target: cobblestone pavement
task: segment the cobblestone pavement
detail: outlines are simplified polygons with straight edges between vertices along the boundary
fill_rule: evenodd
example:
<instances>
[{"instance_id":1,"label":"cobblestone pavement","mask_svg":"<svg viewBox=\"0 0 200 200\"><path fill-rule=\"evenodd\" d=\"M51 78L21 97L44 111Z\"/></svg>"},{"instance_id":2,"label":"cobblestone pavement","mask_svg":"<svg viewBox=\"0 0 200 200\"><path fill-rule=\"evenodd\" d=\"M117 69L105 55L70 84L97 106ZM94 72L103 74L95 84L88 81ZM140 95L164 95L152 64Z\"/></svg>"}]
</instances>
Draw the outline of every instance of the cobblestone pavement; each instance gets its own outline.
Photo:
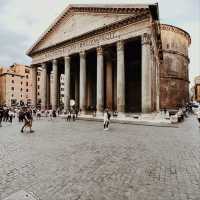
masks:
<instances>
[{"instance_id":1,"label":"cobblestone pavement","mask_svg":"<svg viewBox=\"0 0 200 200\"><path fill-rule=\"evenodd\" d=\"M35 133L20 133L20 124L16 123L13 125L0 128L0 198L1 200L17 191L22 190L33 193L42 200L200 200L200 131L195 118L191 117L177 128L164 128L158 127L112 124L111 129L106 132L102 130L102 123L80 121L68 123L62 120L52 121L43 120L34 122Z\"/></svg>"}]
</instances>

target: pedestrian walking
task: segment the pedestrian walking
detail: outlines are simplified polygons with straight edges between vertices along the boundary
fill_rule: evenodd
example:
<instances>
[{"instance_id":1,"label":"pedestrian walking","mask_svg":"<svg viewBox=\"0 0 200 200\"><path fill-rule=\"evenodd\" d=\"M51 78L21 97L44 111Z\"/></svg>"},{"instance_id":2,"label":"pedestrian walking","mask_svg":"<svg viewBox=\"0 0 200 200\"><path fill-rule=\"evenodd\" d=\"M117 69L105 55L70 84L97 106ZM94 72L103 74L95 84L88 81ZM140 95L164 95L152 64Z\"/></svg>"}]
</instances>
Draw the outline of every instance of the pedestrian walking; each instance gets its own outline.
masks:
<instances>
[{"instance_id":1,"label":"pedestrian walking","mask_svg":"<svg viewBox=\"0 0 200 200\"><path fill-rule=\"evenodd\" d=\"M23 116L24 120L24 124L21 129L22 134L24 130L24 128L29 127L30 131L30 132L34 132L32 129L32 122L33 118L32 117L32 113L30 109L25 108L24 111Z\"/></svg>"},{"instance_id":2,"label":"pedestrian walking","mask_svg":"<svg viewBox=\"0 0 200 200\"><path fill-rule=\"evenodd\" d=\"M71 118L71 114L70 109L67 114L67 121L70 122Z\"/></svg>"},{"instance_id":3,"label":"pedestrian walking","mask_svg":"<svg viewBox=\"0 0 200 200\"><path fill-rule=\"evenodd\" d=\"M2 121L4 113L4 110L1 106L0 109L0 127L2 127Z\"/></svg>"},{"instance_id":4,"label":"pedestrian walking","mask_svg":"<svg viewBox=\"0 0 200 200\"><path fill-rule=\"evenodd\" d=\"M74 108L72 111L72 118L74 122L76 118L76 113Z\"/></svg>"},{"instance_id":5,"label":"pedestrian walking","mask_svg":"<svg viewBox=\"0 0 200 200\"><path fill-rule=\"evenodd\" d=\"M10 109L8 114L9 116L9 122L12 124L13 119L14 115L14 111L13 113Z\"/></svg>"},{"instance_id":6,"label":"pedestrian walking","mask_svg":"<svg viewBox=\"0 0 200 200\"><path fill-rule=\"evenodd\" d=\"M178 118L178 122L182 122L184 119L184 117L183 112L181 108L180 107L177 113Z\"/></svg>"},{"instance_id":7,"label":"pedestrian walking","mask_svg":"<svg viewBox=\"0 0 200 200\"><path fill-rule=\"evenodd\" d=\"M9 114L9 109L6 108L4 111L3 121L6 122L9 120L9 116L8 112Z\"/></svg>"},{"instance_id":8,"label":"pedestrian walking","mask_svg":"<svg viewBox=\"0 0 200 200\"><path fill-rule=\"evenodd\" d=\"M22 109L20 109L18 113L18 116L19 122L23 122L23 117L24 119L23 115L24 113Z\"/></svg>"},{"instance_id":9,"label":"pedestrian walking","mask_svg":"<svg viewBox=\"0 0 200 200\"><path fill-rule=\"evenodd\" d=\"M52 117L55 118L56 118L56 111L54 109L52 112Z\"/></svg>"},{"instance_id":10,"label":"pedestrian walking","mask_svg":"<svg viewBox=\"0 0 200 200\"><path fill-rule=\"evenodd\" d=\"M36 115L36 119L39 120L40 120L41 116L41 111L39 110L37 110Z\"/></svg>"},{"instance_id":11,"label":"pedestrian walking","mask_svg":"<svg viewBox=\"0 0 200 200\"><path fill-rule=\"evenodd\" d=\"M111 115L107 109L106 109L104 113L104 130L108 130L109 129L110 119Z\"/></svg>"},{"instance_id":12,"label":"pedestrian walking","mask_svg":"<svg viewBox=\"0 0 200 200\"><path fill-rule=\"evenodd\" d=\"M199 129L200 127L200 108L199 106L197 113L197 119L199 123Z\"/></svg>"},{"instance_id":13,"label":"pedestrian walking","mask_svg":"<svg viewBox=\"0 0 200 200\"><path fill-rule=\"evenodd\" d=\"M76 117L77 120L78 116L79 110L77 106L75 109Z\"/></svg>"},{"instance_id":14,"label":"pedestrian walking","mask_svg":"<svg viewBox=\"0 0 200 200\"><path fill-rule=\"evenodd\" d=\"M50 120L54 119L52 118L53 116L53 111L51 110L49 110L49 120Z\"/></svg>"}]
</instances>

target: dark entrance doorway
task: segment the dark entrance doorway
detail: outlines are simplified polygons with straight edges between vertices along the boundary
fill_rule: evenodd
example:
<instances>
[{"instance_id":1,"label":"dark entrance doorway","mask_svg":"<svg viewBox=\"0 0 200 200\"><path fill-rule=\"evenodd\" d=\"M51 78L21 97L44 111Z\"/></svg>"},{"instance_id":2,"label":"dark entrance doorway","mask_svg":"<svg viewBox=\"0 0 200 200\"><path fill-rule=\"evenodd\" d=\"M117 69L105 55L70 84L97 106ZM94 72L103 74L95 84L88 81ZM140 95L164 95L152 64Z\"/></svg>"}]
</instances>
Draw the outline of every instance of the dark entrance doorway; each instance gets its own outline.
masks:
<instances>
[{"instance_id":1,"label":"dark entrance doorway","mask_svg":"<svg viewBox=\"0 0 200 200\"><path fill-rule=\"evenodd\" d=\"M92 50L88 52L87 51L86 58L86 109L89 111L91 111L95 109L96 107L96 90L97 84L96 86L97 74L97 55L96 50Z\"/></svg>"},{"instance_id":2,"label":"dark entrance doorway","mask_svg":"<svg viewBox=\"0 0 200 200\"><path fill-rule=\"evenodd\" d=\"M134 38L134 40L127 41L125 44L125 93L125 112L141 112L141 39L139 38Z\"/></svg>"}]
</instances>

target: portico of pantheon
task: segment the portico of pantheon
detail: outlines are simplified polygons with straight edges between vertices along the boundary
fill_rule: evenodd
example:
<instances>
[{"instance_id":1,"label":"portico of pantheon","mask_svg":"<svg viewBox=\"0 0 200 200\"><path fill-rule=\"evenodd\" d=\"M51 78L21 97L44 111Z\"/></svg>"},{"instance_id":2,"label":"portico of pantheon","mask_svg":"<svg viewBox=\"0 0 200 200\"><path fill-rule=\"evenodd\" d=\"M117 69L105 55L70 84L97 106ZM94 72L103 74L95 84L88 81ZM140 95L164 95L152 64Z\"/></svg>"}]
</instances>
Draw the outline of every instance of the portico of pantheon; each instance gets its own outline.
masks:
<instances>
[{"instance_id":1,"label":"portico of pantheon","mask_svg":"<svg viewBox=\"0 0 200 200\"><path fill-rule=\"evenodd\" d=\"M74 5L69 5L56 19L28 51L27 54L32 58L33 82L33 103L36 107L37 101L37 69L39 66L42 70L42 92L41 105L42 109L49 108L50 102L53 109L59 108L60 99L60 77L63 73L65 79L64 88L64 109L70 108L70 99L74 99L76 104L82 111L86 111L90 107L96 108L97 112L101 113L106 107L119 113L136 112L143 112L144 113L156 111L160 110L160 70L163 60L161 33L159 19L158 4L145 5L125 4L120 5L114 4L83 4L85 5L76 4ZM51 90L50 88L50 74L53 73L53 82Z\"/></svg>"}]
</instances>

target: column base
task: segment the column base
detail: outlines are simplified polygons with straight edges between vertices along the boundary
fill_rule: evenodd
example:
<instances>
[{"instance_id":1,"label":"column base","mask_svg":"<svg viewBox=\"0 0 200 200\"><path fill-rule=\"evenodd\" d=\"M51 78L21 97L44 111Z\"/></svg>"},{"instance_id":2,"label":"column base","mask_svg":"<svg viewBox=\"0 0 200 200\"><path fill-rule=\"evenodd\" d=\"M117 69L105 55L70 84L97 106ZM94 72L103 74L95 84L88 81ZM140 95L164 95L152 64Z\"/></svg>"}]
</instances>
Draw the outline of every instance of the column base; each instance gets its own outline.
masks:
<instances>
[{"instance_id":1,"label":"column base","mask_svg":"<svg viewBox=\"0 0 200 200\"><path fill-rule=\"evenodd\" d=\"M84 110L80 110L82 111L79 111L79 115L86 115L88 113Z\"/></svg>"},{"instance_id":2,"label":"column base","mask_svg":"<svg viewBox=\"0 0 200 200\"><path fill-rule=\"evenodd\" d=\"M41 110L46 110L46 107L45 106L41 106Z\"/></svg>"},{"instance_id":3,"label":"column base","mask_svg":"<svg viewBox=\"0 0 200 200\"><path fill-rule=\"evenodd\" d=\"M57 110L57 106L52 106L52 110Z\"/></svg>"},{"instance_id":4,"label":"column base","mask_svg":"<svg viewBox=\"0 0 200 200\"><path fill-rule=\"evenodd\" d=\"M150 108L149 107L145 107L143 108L142 109L142 113L151 113L152 112Z\"/></svg>"},{"instance_id":5,"label":"column base","mask_svg":"<svg viewBox=\"0 0 200 200\"><path fill-rule=\"evenodd\" d=\"M101 111L97 111L96 113L96 117L103 117L104 113Z\"/></svg>"},{"instance_id":6,"label":"column base","mask_svg":"<svg viewBox=\"0 0 200 200\"><path fill-rule=\"evenodd\" d=\"M126 116L124 112L118 112L117 118L125 118Z\"/></svg>"}]
</instances>

